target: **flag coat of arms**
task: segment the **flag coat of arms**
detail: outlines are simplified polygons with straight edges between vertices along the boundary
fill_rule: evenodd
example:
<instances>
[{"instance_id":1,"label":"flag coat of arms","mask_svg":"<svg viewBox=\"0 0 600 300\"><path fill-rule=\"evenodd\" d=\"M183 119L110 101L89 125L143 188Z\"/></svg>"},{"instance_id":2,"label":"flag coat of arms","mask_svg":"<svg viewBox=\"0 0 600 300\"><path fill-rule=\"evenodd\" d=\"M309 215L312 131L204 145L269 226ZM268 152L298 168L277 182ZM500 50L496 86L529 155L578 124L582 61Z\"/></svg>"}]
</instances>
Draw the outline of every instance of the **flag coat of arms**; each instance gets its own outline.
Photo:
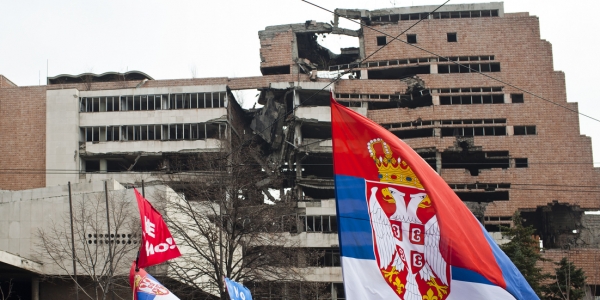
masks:
<instances>
[{"instance_id":1,"label":"flag coat of arms","mask_svg":"<svg viewBox=\"0 0 600 300\"><path fill-rule=\"evenodd\" d=\"M489 299L539 299L529 285L507 256L503 253L479 222L445 182L416 152L390 132L367 118L337 103L332 96L331 103L331 113L336 201L343 276L347 299L393 299L416 300Z\"/></svg>"},{"instance_id":2,"label":"flag coat of arms","mask_svg":"<svg viewBox=\"0 0 600 300\"><path fill-rule=\"evenodd\" d=\"M130 284L133 290L135 300L179 300L179 298L177 297L143 269L136 271L135 262L131 265L130 276Z\"/></svg>"}]
</instances>

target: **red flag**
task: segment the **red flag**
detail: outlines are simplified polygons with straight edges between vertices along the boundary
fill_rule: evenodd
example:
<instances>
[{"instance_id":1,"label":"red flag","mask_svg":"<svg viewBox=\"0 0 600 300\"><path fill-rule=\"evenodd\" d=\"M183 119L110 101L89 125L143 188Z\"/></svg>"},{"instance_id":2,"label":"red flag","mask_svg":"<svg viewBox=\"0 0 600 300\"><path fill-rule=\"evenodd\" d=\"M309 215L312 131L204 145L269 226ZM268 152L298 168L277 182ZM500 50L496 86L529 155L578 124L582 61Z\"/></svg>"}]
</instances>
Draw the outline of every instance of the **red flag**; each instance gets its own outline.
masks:
<instances>
[{"instance_id":1,"label":"red flag","mask_svg":"<svg viewBox=\"0 0 600 300\"><path fill-rule=\"evenodd\" d=\"M160 213L135 189L134 189L140 213L142 228L142 242L138 262L138 267L143 268L161 263L174 258L181 256L180 252Z\"/></svg>"}]
</instances>

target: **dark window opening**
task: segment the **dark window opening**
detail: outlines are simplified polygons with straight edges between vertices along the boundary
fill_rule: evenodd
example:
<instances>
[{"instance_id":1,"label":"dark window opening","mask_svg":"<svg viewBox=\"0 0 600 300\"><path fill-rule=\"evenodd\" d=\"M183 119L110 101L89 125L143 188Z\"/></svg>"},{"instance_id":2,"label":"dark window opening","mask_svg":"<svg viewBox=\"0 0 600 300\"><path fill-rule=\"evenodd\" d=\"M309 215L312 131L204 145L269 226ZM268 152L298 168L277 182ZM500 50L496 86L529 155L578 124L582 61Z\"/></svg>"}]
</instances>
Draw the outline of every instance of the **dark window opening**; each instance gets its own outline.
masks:
<instances>
[{"instance_id":1,"label":"dark window opening","mask_svg":"<svg viewBox=\"0 0 600 300\"><path fill-rule=\"evenodd\" d=\"M322 178L333 179L333 157L331 153L311 153L302 159L301 167L303 168L302 175L305 178Z\"/></svg>"},{"instance_id":2,"label":"dark window opening","mask_svg":"<svg viewBox=\"0 0 600 300\"><path fill-rule=\"evenodd\" d=\"M457 196L463 201L472 202L482 202L503 201L509 201L509 191L478 191L466 192L456 191Z\"/></svg>"},{"instance_id":3,"label":"dark window opening","mask_svg":"<svg viewBox=\"0 0 600 300\"><path fill-rule=\"evenodd\" d=\"M447 41L450 42L457 42L457 34L455 33L447 33Z\"/></svg>"},{"instance_id":4,"label":"dark window opening","mask_svg":"<svg viewBox=\"0 0 600 300\"><path fill-rule=\"evenodd\" d=\"M99 172L100 170L100 161L98 160L85 160L85 172Z\"/></svg>"},{"instance_id":5,"label":"dark window opening","mask_svg":"<svg viewBox=\"0 0 600 300\"><path fill-rule=\"evenodd\" d=\"M458 73L483 72L500 72L501 68L500 67L500 63L476 63L472 64L464 63L460 63L460 65L454 64L442 64L438 65L438 74ZM468 57L463 59L468 60Z\"/></svg>"},{"instance_id":6,"label":"dark window opening","mask_svg":"<svg viewBox=\"0 0 600 300\"><path fill-rule=\"evenodd\" d=\"M528 166L528 159L526 158L516 158L515 161L515 167L518 168L527 168Z\"/></svg>"},{"instance_id":7,"label":"dark window opening","mask_svg":"<svg viewBox=\"0 0 600 300\"><path fill-rule=\"evenodd\" d=\"M475 136L502 136L506 135L506 126L487 126L485 127L443 127L441 130L441 137L458 136L464 136L468 137Z\"/></svg>"},{"instance_id":8,"label":"dark window opening","mask_svg":"<svg viewBox=\"0 0 600 300\"><path fill-rule=\"evenodd\" d=\"M428 151L421 151L417 150L417 152L430 166L433 170L436 170L436 161L437 163L436 156L436 152Z\"/></svg>"},{"instance_id":9,"label":"dark window opening","mask_svg":"<svg viewBox=\"0 0 600 300\"><path fill-rule=\"evenodd\" d=\"M396 131L392 131L392 133L401 139L410 139L414 138L431 137L435 136L434 133L434 129L432 128L427 128L423 129L416 129L406 130Z\"/></svg>"},{"instance_id":10,"label":"dark window opening","mask_svg":"<svg viewBox=\"0 0 600 300\"><path fill-rule=\"evenodd\" d=\"M513 127L514 131L514 135L536 135L536 126L515 126Z\"/></svg>"},{"instance_id":11,"label":"dark window opening","mask_svg":"<svg viewBox=\"0 0 600 300\"><path fill-rule=\"evenodd\" d=\"M491 232L498 232L502 231L499 229L501 229L500 225L496 224L487 224L485 225L484 226L486 230L486 231Z\"/></svg>"},{"instance_id":12,"label":"dark window opening","mask_svg":"<svg viewBox=\"0 0 600 300\"><path fill-rule=\"evenodd\" d=\"M262 75L272 75L285 74L289 74L291 73L290 69L290 65L286 65L284 66L265 67L261 67L261 71Z\"/></svg>"},{"instance_id":13,"label":"dark window opening","mask_svg":"<svg viewBox=\"0 0 600 300\"><path fill-rule=\"evenodd\" d=\"M511 94L512 103L524 103L524 99L523 94Z\"/></svg>"},{"instance_id":14,"label":"dark window opening","mask_svg":"<svg viewBox=\"0 0 600 300\"><path fill-rule=\"evenodd\" d=\"M420 74L430 74L430 65L425 65L423 66L415 66L399 68L394 68L374 70L368 70L368 79L400 79Z\"/></svg>"},{"instance_id":15,"label":"dark window opening","mask_svg":"<svg viewBox=\"0 0 600 300\"><path fill-rule=\"evenodd\" d=\"M500 168L505 169L509 168L509 163L508 152L502 150L502 153L506 153L507 156L502 157L498 156L488 155L492 152L478 151L469 151L468 146L466 142L459 142L463 150L459 152L453 151L446 151L442 153L442 168L447 169L467 169L473 177L479 175L480 170L485 169Z\"/></svg>"},{"instance_id":16,"label":"dark window opening","mask_svg":"<svg viewBox=\"0 0 600 300\"><path fill-rule=\"evenodd\" d=\"M407 34L407 41L408 43L413 44L417 43L417 35L415 34Z\"/></svg>"},{"instance_id":17,"label":"dark window opening","mask_svg":"<svg viewBox=\"0 0 600 300\"><path fill-rule=\"evenodd\" d=\"M331 123L326 123L322 123L312 124L306 123L302 125L301 130L302 137L308 139L331 139Z\"/></svg>"},{"instance_id":18,"label":"dark window opening","mask_svg":"<svg viewBox=\"0 0 600 300\"><path fill-rule=\"evenodd\" d=\"M562 248L576 246L584 246L585 244L581 237L582 219L585 212L579 206L566 204L554 200L546 206L538 206L535 211L520 211L524 221L523 226L533 226L536 230L536 235L539 235L543 243L543 248Z\"/></svg>"},{"instance_id":19,"label":"dark window opening","mask_svg":"<svg viewBox=\"0 0 600 300\"><path fill-rule=\"evenodd\" d=\"M379 36L375 39L377 39L377 46L383 46L387 44L387 40L386 38L388 37L384 36Z\"/></svg>"}]
</instances>

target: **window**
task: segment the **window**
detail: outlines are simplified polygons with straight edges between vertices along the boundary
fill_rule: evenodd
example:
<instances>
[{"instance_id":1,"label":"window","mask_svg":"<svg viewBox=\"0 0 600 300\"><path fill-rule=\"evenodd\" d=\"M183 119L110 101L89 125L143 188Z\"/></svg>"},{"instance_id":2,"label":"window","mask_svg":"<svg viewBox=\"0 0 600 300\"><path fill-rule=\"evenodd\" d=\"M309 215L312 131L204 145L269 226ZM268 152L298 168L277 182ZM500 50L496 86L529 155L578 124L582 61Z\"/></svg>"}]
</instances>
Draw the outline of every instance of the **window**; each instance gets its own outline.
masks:
<instances>
[{"instance_id":1,"label":"window","mask_svg":"<svg viewBox=\"0 0 600 300\"><path fill-rule=\"evenodd\" d=\"M457 34L455 33L447 33L447 41L450 42L457 42Z\"/></svg>"},{"instance_id":2,"label":"window","mask_svg":"<svg viewBox=\"0 0 600 300\"><path fill-rule=\"evenodd\" d=\"M536 126L514 126L514 135L535 135L536 133Z\"/></svg>"},{"instance_id":3,"label":"window","mask_svg":"<svg viewBox=\"0 0 600 300\"><path fill-rule=\"evenodd\" d=\"M377 39L377 46L383 46L387 44L386 37L387 36L378 36Z\"/></svg>"},{"instance_id":4,"label":"window","mask_svg":"<svg viewBox=\"0 0 600 300\"><path fill-rule=\"evenodd\" d=\"M324 216L318 215L314 216L299 216L300 223L303 229L302 231L311 232L337 232L337 221L336 216L322 215Z\"/></svg>"},{"instance_id":5,"label":"window","mask_svg":"<svg viewBox=\"0 0 600 300\"><path fill-rule=\"evenodd\" d=\"M527 168L528 166L528 159L526 158L515 158L515 167L518 168Z\"/></svg>"},{"instance_id":6,"label":"window","mask_svg":"<svg viewBox=\"0 0 600 300\"><path fill-rule=\"evenodd\" d=\"M524 103L524 99L523 94L511 94L512 103Z\"/></svg>"},{"instance_id":7,"label":"window","mask_svg":"<svg viewBox=\"0 0 600 300\"><path fill-rule=\"evenodd\" d=\"M408 43L413 44L417 43L417 35L415 34L407 34L407 41Z\"/></svg>"}]
</instances>

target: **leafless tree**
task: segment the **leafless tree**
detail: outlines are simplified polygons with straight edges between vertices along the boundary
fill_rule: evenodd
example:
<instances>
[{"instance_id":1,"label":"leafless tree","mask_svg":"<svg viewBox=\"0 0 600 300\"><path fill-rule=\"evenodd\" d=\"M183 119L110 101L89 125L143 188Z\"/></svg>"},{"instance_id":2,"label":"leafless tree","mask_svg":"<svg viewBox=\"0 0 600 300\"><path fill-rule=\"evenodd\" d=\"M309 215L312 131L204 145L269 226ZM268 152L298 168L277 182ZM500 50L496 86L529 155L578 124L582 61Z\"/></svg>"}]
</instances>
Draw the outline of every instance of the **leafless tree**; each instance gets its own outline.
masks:
<instances>
[{"instance_id":1,"label":"leafless tree","mask_svg":"<svg viewBox=\"0 0 600 300\"><path fill-rule=\"evenodd\" d=\"M81 194L73 196L73 227L75 246L75 252L72 251L69 211L60 219L53 221L51 226L39 230L40 243L39 247L41 256L48 260L51 265L57 268L55 273L64 274L50 277L68 279L74 282L80 297L87 299L106 299L110 295L121 298L115 290L128 288L127 276L130 264L135 258L139 237L139 223L134 201L127 200L127 194L132 190L115 190L108 193L110 228L110 234L107 229L106 197L105 193L97 193ZM75 261L78 277L74 276L73 261Z\"/></svg>"},{"instance_id":2,"label":"leafless tree","mask_svg":"<svg viewBox=\"0 0 600 300\"><path fill-rule=\"evenodd\" d=\"M225 288L222 277L226 277L249 285L256 282L283 281L296 282L302 280L302 274L297 267L304 252L294 250L295 245L290 233L296 225L293 206L289 202L281 201L270 195L275 204L265 204L264 183L272 176L254 159L257 149L249 146L242 151L210 153L179 158L171 161L170 172L165 180L175 184L170 184L186 198L180 201L171 201L167 209L167 222L176 239L183 242L180 246L183 254L182 258L169 263L176 279L181 282L200 290L225 298Z\"/></svg>"},{"instance_id":3,"label":"leafless tree","mask_svg":"<svg viewBox=\"0 0 600 300\"><path fill-rule=\"evenodd\" d=\"M7 300L11 297L13 285L12 280L12 279L7 282L7 287L6 289L2 289L1 285L0 287L0 300Z\"/></svg>"}]
</instances>

